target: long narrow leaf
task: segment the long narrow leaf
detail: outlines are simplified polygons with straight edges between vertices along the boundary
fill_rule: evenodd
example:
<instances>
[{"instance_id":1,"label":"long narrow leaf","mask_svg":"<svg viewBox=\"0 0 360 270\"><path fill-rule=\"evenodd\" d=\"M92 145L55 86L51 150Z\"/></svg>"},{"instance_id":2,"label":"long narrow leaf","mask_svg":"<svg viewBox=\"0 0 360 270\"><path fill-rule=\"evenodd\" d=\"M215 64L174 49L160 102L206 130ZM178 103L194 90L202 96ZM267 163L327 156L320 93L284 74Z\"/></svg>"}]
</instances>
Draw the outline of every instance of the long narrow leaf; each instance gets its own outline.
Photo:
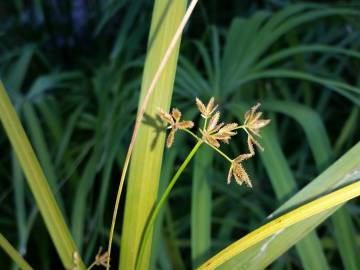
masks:
<instances>
[{"instance_id":1,"label":"long narrow leaf","mask_svg":"<svg viewBox=\"0 0 360 270\"><path fill-rule=\"evenodd\" d=\"M243 261L241 266L239 262L229 261L235 256L251 247L259 247L258 245L262 240L267 239L267 242L261 246L260 254L266 250L271 241L278 235L282 234L287 229L298 227L299 223L303 223L308 221L317 216L321 216L325 212L335 208L340 205L360 195L360 181L356 179L356 182L348 185L338 190L323 196L295 209L290 212L279 217L270 222L249 234L222 251L202 265L199 269L213 269L221 266L221 269L239 269L244 268L244 263L246 267L254 267L255 260L250 264ZM254 259L258 260L259 259L256 255ZM323 215L321 219L325 219Z\"/></svg>"},{"instance_id":2,"label":"long narrow leaf","mask_svg":"<svg viewBox=\"0 0 360 270\"><path fill-rule=\"evenodd\" d=\"M263 146L266 150L260 154L276 192L278 198L284 198L294 192L297 188L296 181L283 153L273 129L269 127L262 130L262 138ZM310 232L309 234L296 244L296 249L300 256L303 267L308 270L315 269L329 269L326 260L324 252L323 252L320 240L315 232Z\"/></svg>"},{"instance_id":3,"label":"long narrow leaf","mask_svg":"<svg viewBox=\"0 0 360 270\"><path fill-rule=\"evenodd\" d=\"M123 225L120 262L120 269L134 269L140 241L147 219L157 197L164 142L164 134L159 134L159 126L145 124L141 124L133 153L133 157L130 168L129 175L126 198L125 212ZM149 39L149 44L143 77L140 103L141 105L154 75L170 43L172 38L178 27L185 12L186 6L186 0L178 0L169 2L158 0L155 3ZM157 84L147 106L145 113L156 125L157 111L159 107L165 110L169 110L171 99L173 86L180 41L171 55L166 67ZM147 269L150 262L151 252L150 253L152 233L147 242L141 266L141 269Z\"/></svg>"},{"instance_id":4,"label":"long narrow leaf","mask_svg":"<svg viewBox=\"0 0 360 270\"><path fill-rule=\"evenodd\" d=\"M209 255L211 244L211 227L212 193L210 180L211 178L211 172L213 152L211 148L205 148L200 149L195 158L192 183L191 222L191 246L193 266L196 267L200 265Z\"/></svg>"},{"instance_id":5,"label":"long narrow leaf","mask_svg":"<svg viewBox=\"0 0 360 270\"><path fill-rule=\"evenodd\" d=\"M270 102L265 102L264 107L265 108L283 113L292 117L297 120L304 130L317 166L319 171L332 160L333 154L330 144L330 140L319 116L308 108L297 103L277 101ZM353 236L355 231L354 226L352 223L350 215L346 208L343 207L336 211L331 218L333 222L335 230L335 235L337 240L340 253L346 269L360 269L360 258L357 256L358 250L355 239Z\"/></svg>"},{"instance_id":6,"label":"long narrow leaf","mask_svg":"<svg viewBox=\"0 0 360 270\"><path fill-rule=\"evenodd\" d=\"M276 195L280 201L296 192L297 186L295 178L280 146L280 144L275 133L275 128L272 126L265 128L262 132L262 138L263 147L267 150L259 153L263 161ZM321 244L316 232L310 232L309 234L296 244L296 249L300 256L303 267L308 270L315 269L329 269L326 260L325 255L322 249ZM236 105L236 109L232 110L237 115L242 116L246 109Z\"/></svg>"},{"instance_id":7,"label":"long narrow leaf","mask_svg":"<svg viewBox=\"0 0 360 270\"><path fill-rule=\"evenodd\" d=\"M294 216L290 213L286 215L286 218L281 218L280 224L284 222L290 222L294 225L286 228L282 227L276 230L277 223L274 221L265 226L265 231L272 230L265 238L257 240L240 250L229 248L227 250L232 253L224 253L217 255L215 261L219 260L218 265L224 264L224 269L230 269L226 267L237 265L240 267L251 264L254 269L264 268L324 220L334 212L338 207L333 208L331 207L322 213L317 212L317 215L309 216L307 220L298 219L298 223L292 223ZM278 209L274 214L277 215L289 209L291 209L324 193L337 187L350 183L355 180L360 178L360 143L358 143L340 159ZM259 255L261 255L262 260L258 260ZM240 240L241 244L245 240ZM202 266L206 267L207 263ZM256 234L255 230L252 234ZM335 196L334 200L338 198ZM269 250L273 252L266 252ZM267 237L271 238L265 239Z\"/></svg>"},{"instance_id":8,"label":"long narrow leaf","mask_svg":"<svg viewBox=\"0 0 360 270\"><path fill-rule=\"evenodd\" d=\"M76 248L70 233L59 208L47 182L47 181L23 128L17 115L7 95L3 85L0 81L0 118L10 141L13 147L26 176L28 183L37 203L48 230L55 246L65 268L73 267L73 256L76 251ZM82 263L80 266L83 268Z\"/></svg>"}]
</instances>

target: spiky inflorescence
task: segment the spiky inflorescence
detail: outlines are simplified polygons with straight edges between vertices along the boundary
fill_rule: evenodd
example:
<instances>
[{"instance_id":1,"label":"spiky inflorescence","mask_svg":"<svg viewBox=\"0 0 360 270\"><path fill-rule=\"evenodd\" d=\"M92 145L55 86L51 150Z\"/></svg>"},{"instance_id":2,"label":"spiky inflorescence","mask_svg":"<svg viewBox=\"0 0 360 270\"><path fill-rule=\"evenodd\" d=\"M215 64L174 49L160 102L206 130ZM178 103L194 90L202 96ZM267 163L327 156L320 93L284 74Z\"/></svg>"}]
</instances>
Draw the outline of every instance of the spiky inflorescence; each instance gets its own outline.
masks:
<instances>
[{"instance_id":1,"label":"spiky inflorescence","mask_svg":"<svg viewBox=\"0 0 360 270\"><path fill-rule=\"evenodd\" d=\"M98 266L105 266L105 268L110 261L110 259L108 253L109 252L106 252L102 253L102 248L101 246L96 256L95 257L95 265Z\"/></svg>"},{"instance_id":2,"label":"spiky inflorescence","mask_svg":"<svg viewBox=\"0 0 360 270\"><path fill-rule=\"evenodd\" d=\"M217 108L219 106L215 104L215 100L214 97L211 98L206 106L204 104L200 99L196 97L196 104L200 112L202 117L206 119L208 119Z\"/></svg>"},{"instance_id":3,"label":"spiky inflorescence","mask_svg":"<svg viewBox=\"0 0 360 270\"><path fill-rule=\"evenodd\" d=\"M249 153L238 155L232 162L229 170L228 177L228 185L231 181L233 175L236 181L240 185L245 182L250 188L252 185L248 175L242 165L242 162L254 156L255 155L254 144L258 146L262 151L263 148L258 141L254 138L253 134L260 137L260 129L264 127L270 123L270 119L260 119L262 112L256 112L260 105L260 103L258 103L245 113L244 117L245 119L243 125L244 130L247 132L248 136L247 141Z\"/></svg>"},{"instance_id":4,"label":"spiky inflorescence","mask_svg":"<svg viewBox=\"0 0 360 270\"><path fill-rule=\"evenodd\" d=\"M250 187L252 187L252 185L249 177L246 171L240 162L239 163L234 160L231 164L228 174L227 183L230 184L232 176L234 176L235 179L238 184L241 185L244 183Z\"/></svg>"},{"instance_id":5,"label":"spiky inflorescence","mask_svg":"<svg viewBox=\"0 0 360 270\"><path fill-rule=\"evenodd\" d=\"M166 112L161 109L159 109L159 114L160 118L168 124L168 128L171 129L169 134L167 138L167 142L166 144L168 148L172 146L174 140L175 134L178 129L185 129L192 128L195 124L191 121L180 121L182 113L177 108L173 108L171 114Z\"/></svg>"},{"instance_id":6,"label":"spiky inflorescence","mask_svg":"<svg viewBox=\"0 0 360 270\"><path fill-rule=\"evenodd\" d=\"M262 104L258 103L245 113L244 118L244 124L243 124L247 133L248 133L248 137L250 137L253 144L257 145L263 151L263 147L258 142L252 135L253 134L258 137L262 137L260 135L260 129L264 127L270 123L270 119L260 119L261 115L262 117L262 112L256 110L260 107L260 105Z\"/></svg>"},{"instance_id":7,"label":"spiky inflorescence","mask_svg":"<svg viewBox=\"0 0 360 270\"><path fill-rule=\"evenodd\" d=\"M253 136L260 137L260 129L269 124L270 120L266 119L261 119L262 112L257 111L260 105L259 102L244 114L244 123L240 126L236 123L231 123L225 124L220 121L220 112L216 110L218 106L216 105L213 96L209 101L206 106L200 99L196 98L196 104L202 116L205 120L203 129L199 129L202 135L201 139L187 129L194 127L194 123L191 121L180 121L181 117L181 113L177 108L173 108L171 114L160 109L159 112L160 118L168 124L168 128L171 129L167 139L167 147L170 147L173 143L176 131L179 129L185 130L199 140L208 144L228 160L231 164L228 174L227 183L231 182L233 176L239 185L245 184L250 187L252 187L251 181L247 173L242 164L242 162L254 156L255 152L254 145L258 146L262 151L263 149L259 142ZM233 135L237 134L236 129L242 129L248 134L247 141L249 153L241 154L235 158L231 159L219 149L221 142L228 144Z\"/></svg>"},{"instance_id":8,"label":"spiky inflorescence","mask_svg":"<svg viewBox=\"0 0 360 270\"><path fill-rule=\"evenodd\" d=\"M224 125L224 123L218 123L220 118L220 112L216 112L211 118L206 128L202 130L201 128L200 131L203 136L203 140L212 145L218 148L220 147L220 145L219 141L221 141L228 144L231 137L237 134L234 130L238 127L238 123L232 123Z\"/></svg>"}]
</instances>

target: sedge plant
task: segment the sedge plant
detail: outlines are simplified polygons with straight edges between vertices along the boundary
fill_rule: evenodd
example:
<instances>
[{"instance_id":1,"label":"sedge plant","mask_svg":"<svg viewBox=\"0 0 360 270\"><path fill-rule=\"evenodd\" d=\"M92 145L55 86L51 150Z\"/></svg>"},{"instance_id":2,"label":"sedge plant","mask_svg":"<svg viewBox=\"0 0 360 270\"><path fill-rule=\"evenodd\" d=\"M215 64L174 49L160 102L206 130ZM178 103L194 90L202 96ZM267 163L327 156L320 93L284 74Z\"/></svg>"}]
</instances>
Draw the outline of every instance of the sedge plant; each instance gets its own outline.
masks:
<instances>
[{"instance_id":1,"label":"sedge plant","mask_svg":"<svg viewBox=\"0 0 360 270\"><path fill-rule=\"evenodd\" d=\"M242 163L255 155L254 145L263 150L256 137L260 137L260 129L269 124L270 120L261 118L263 112L257 111L260 105L259 103L246 112L244 116L244 121L242 125L235 123L225 123L220 121L220 112L217 110L218 106L215 101L213 96L206 105L196 97L196 104L201 115L204 120L202 128L199 128L200 135L199 136L190 130L194 127L194 122L187 120L181 120L182 114L180 110L176 108L171 109L171 113L167 112L160 108L159 115L162 121L166 123L167 127L170 131L167 137L166 145L169 149L173 144L177 131L184 131L193 137L196 141L196 143L187 156L171 180L165 191L160 198L159 201L152 212L145 227L137 258L136 269L141 269L140 267L144 252L144 247L148 238L151 229L162 206L168 197L172 189L185 169L200 147L203 143L215 151L229 163L229 169L226 183L230 184L232 178L235 178L236 183L240 185L244 184L249 187L253 187L251 181ZM237 130L243 130L247 136L247 140L248 152L241 154L234 158L231 158L220 149L220 143L224 143L229 144L232 137L237 134Z\"/></svg>"},{"instance_id":2,"label":"sedge plant","mask_svg":"<svg viewBox=\"0 0 360 270\"><path fill-rule=\"evenodd\" d=\"M170 131L167 140L167 146L171 147L178 131L184 131L196 140L196 143L172 179L160 199L151 212L144 230L140 245L135 256L137 268L141 269L144 254L145 246L149 246L151 230L160 210L180 176L199 149L204 144L221 156L229 163L227 182L231 183L232 177L240 185L244 184L252 188L252 183L242 163L255 155L255 145L262 150L262 147L257 140L260 135L259 130L268 124L269 120L261 119L262 113L257 111L260 105L253 106L245 115L245 120L242 125L235 123L224 124L220 120L220 114L212 97L206 106L200 99L196 99L196 104L204 121L197 134L190 130L194 127L194 122L181 119L182 115L178 109L173 109L169 114L164 106L159 112L159 116L167 124ZM7 97L0 99L5 105L0 107L2 113L0 117L11 140L18 155L34 194L51 236L66 269L84 269L82 261L61 214L55 198L51 192L51 183L49 188L46 183L49 179L45 179L42 171L27 139ZM233 244L200 267L206 269L212 269L223 264L243 251L250 249L271 235L280 235L279 231L285 229L296 222L300 222L351 199L359 194L359 182L314 202L296 210L281 218L274 221L252 233L242 240ZM156 84L160 84L159 78L163 69L169 70L166 64L172 52L178 50L178 42L183 28L191 13L197 1L192 1L186 14L168 48L158 69L153 69L156 73L152 79L150 87L144 87L143 97L139 111L134 132L126 159L115 208L109 243L108 252L102 253L100 249L93 262L87 269L91 269L95 266L109 266L110 249L115 226L115 221L122 188L136 136L146 108ZM224 72L232 78L242 77L244 81L277 76L305 79L331 86L336 90L340 86L347 90L356 90L328 80L320 80L311 76L305 76L298 72L287 72L280 70L270 72L260 70L270 63L272 59L257 64L254 68L257 74L248 74L240 72ZM231 158L220 149L221 143L229 143L232 137L236 135L238 130L243 130L247 136L248 151L235 157ZM4 237L0 237L0 244L14 260L25 269L30 269L26 262L22 262L20 254L16 254ZM313 16L307 16L310 18L339 12L315 10ZM325 50L325 47L318 47L304 48L300 47L296 52L312 49ZM272 40L276 35L268 29L262 32L270 35ZM234 57L232 49L229 59L238 61L243 57ZM276 60L287 54L295 53L294 50L278 55ZM344 14L357 13L352 10L342 10ZM239 29L249 29L249 27L239 27ZM236 50L245 54L246 50ZM5 91L0 84L0 92ZM302 10L299 6L292 9ZM274 32L280 34L286 30ZM255 42L260 45L265 42ZM352 97L359 105L358 100ZM167 102L170 103L170 96ZM253 36L258 38L258 34ZM234 65L224 65L229 67ZM149 209L153 206L149 204ZM294 235L299 235L297 231Z\"/></svg>"}]
</instances>

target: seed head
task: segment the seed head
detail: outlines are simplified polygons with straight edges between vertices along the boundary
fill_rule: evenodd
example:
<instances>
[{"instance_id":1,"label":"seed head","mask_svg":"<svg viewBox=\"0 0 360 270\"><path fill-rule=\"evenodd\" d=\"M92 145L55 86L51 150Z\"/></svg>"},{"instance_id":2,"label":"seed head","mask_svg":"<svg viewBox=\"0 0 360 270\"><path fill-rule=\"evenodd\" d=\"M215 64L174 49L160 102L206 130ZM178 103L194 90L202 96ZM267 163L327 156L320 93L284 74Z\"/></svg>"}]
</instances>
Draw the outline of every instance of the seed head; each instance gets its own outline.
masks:
<instances>
[{"instance_id":1,"label":"seed head","mask_svg":"<svg viewBox=\"0 0 360 270\"><path fill-rule=\"evenodd\" d=\"M106 267L110 259L108 253L109 252L106 252L102 253L102 248L101 246L96 256L95 257L95 264L98 266L102 266Z\"/></svg>"},{"instance_id":2,"label":"seed head","mask_svg":"<svg viewBox=\"0 0 360 270\"><path fill-rule=\"evenodd\" d=\"M260 106L262 104L258 103L245 113L244 118L245 118L244 125L249 130L254 134L259 137L260 137L259 130L264 127L270 123L270 119L260 119L261 115L262 117L262 112L257 112L257 110ZM256 144L258 142L254 141L255 145Z\"/></svg>"},{"instance_id":3,"label":"seed head","mask_svg":"<svg viewBox=\"0 0 360 270\"><path fill-rule=\"evenodd\" d=\"M201 112L201 116L206 119L208 119L215 111L218 106L219 105L215 105L214 101L214 97L211 98L206 106L204 104L200 99L196 97L196 104L200 112Z\"/></svg>"},{"instance_id":4,"label":"seed head","mask_svg":"<svg viewBox=\"0 0 360 270\"><path fill-rule=\"evenodd\" d=\"M241 163L234 160L231 165L229 171L227 181L228 184L230 184L232 176L233 176L238 184L241 185L242 185L244 182L247 186L252 187L252 184L249 177L247 173L243 167Z\"/></svg>"},{"instance_id":5,"label":"seed head","mask_svg":"<svg viewBox=\"0 0 360 270\"><path fill-rule=\"evenodd\" d=\"M205 130L200 130L200 131L203 136L203 140L204 140L208 143L218 148L220 147L220 145L219 141L221 141L228 144L231 137L237 134L234 130L238 127L238 123L232 123L224 125L224 123L218 123L220 118L220 112L216 112L211 118L209 121L208 125Z\"/></svg>"},{"instance_id":6,"label":"seed head","mask_svg":"<svg viewBox=\"0 0 360 270\"><path fill-rule=\"evenodd\" d=\"M162 120L168 124L168 129L171 129L169 134L167 138L167 142L166 144L168 148L172 146L174 140L175 134L178 129L188 129L193 127L194 123L191 121L180 121L182 113L177 108L173 108L171 114L166 112L161 109L159 109L159 115Z\"/></svg>"}]
</instances>

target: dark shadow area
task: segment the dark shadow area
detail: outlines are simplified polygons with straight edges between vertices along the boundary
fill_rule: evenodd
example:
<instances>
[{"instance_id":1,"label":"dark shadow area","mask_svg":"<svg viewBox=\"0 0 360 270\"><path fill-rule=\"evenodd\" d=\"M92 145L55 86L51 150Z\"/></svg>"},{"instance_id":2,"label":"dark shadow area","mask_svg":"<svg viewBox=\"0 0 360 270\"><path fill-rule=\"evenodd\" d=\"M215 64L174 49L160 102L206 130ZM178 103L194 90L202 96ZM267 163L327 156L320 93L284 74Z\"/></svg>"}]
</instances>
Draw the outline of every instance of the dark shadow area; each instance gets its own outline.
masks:
<instances>
[{"instance_id":1,"label":"dark shadow area","mask_svg":"<svg viewBox=\"0 0 360 270\"><path fill-rule=\"evenodd\" d=\"M157 114L156 117L151 117L149 114L145 113L143 119L142 123L153 128L156 134L156 135L151 144L151 150L153 150L157 144L160 133L164 132L166 127L161 119Z\"/></svg>"}]
</instances>

